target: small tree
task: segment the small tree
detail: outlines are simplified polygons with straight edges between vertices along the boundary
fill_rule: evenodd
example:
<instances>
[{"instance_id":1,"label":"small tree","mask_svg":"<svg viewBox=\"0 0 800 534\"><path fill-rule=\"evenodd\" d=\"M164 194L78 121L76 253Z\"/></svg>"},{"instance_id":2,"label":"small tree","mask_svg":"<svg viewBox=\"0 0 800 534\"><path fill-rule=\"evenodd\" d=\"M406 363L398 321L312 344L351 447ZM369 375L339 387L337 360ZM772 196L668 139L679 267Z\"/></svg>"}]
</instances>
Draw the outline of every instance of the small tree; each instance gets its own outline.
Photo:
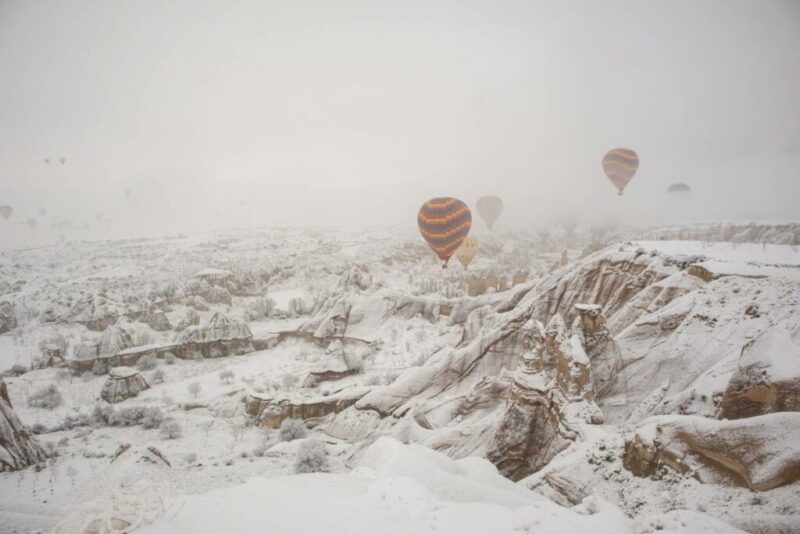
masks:
<instances>
[{"instance_id":1,"label":"small tree","mask_svg":"<svg viewBox=\"0 0 800 534\"><path fill-rule=\"evenodd\" d=\"M305 437L307 430L304 421L296 419L285 419L280 426L279 434L282 441L291 441L295 439L299 439Z\"/></svg>"},{"instance_id":2,"label":"small tree","mask_svg":"<svg viewBox=\"0 0 800 534\"><path fill-rule=\"evenodd\" d=\"M225 370L220 371L219 375L220 381L228 384L232 382L234 378L234 373L232 370L228 369L223 369Z\"/></svg>"},{"instance_id":3,"label":"small tree","mask_svg":"<svg viewBox=\"0 0 800 534\"><path fill-rule=\"evenodd\" d=\"M152 373L151 378L151 380L155 383L163 383L165 375L164 371L161 369L157 369Z\"/></svg>"},{"instance_id":4,"label":"small tree","mask_svg":"<svg viewBox=\"0 0 800 534\"><path fill-rule=\"evenodd\" d=\"M298 449L294 467L296 473L330 472L330 468L328 460L328 453L323 443L315 439L309 439L301 444Z\"/></svg>"},{"instance_id":5,"label":"small tree","mask_svg":"<svg viewBox=\"0 0 800 534\"><path fill-rule=\"evenodd\" d=\"M197 398L202 389L202 385L198 382L191 382L187 387L187 391L191 394L192 394L194 398Z\"/></svg>"},{"instance_id":6,"label":"small tree","mask_svg":"<svg viewBox=\"0 0 800 534\"><path fill-rule=\"evenodd\" d=\"M139 360L137 364L137 369L141 371L147 371L156 368L158 365L158 361L155 356L151 355L146 355Z\"/></svg>"},{"instance_id":7,"label":"small tree","mask_svg":"<svg viewBox=\"0 0 800 534\"><path fill-rule=\"evenodd\" d=\"M166 439L175 439L181 436L182 432L182 428L178 421L171 417L168 417L162 421L159 427L162 437Z\"/></svg>"}]
</instances>

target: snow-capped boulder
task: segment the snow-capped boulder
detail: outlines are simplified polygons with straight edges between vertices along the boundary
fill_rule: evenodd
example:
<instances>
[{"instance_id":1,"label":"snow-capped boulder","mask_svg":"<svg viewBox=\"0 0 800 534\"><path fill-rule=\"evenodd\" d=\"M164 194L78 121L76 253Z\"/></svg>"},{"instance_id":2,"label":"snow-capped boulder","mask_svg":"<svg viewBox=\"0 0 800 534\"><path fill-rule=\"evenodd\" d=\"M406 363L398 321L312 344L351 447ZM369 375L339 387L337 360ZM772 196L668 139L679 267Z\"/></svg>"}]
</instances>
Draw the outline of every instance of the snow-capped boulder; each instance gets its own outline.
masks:
<instances>
[{"instance_id":1,"label":"snow-capped boulder","mask_svg":"<svg viewBox=\"0 0 800 534\"><path fill-rule=\"evenodd\" d=\"M117 403L136 396L143 390L149 389L149 386L141 374L132 368L124 367L118 367L110 369L108 377L101 391L101 398L107 402L112 403Z\"/></svg>"}]
</instances>

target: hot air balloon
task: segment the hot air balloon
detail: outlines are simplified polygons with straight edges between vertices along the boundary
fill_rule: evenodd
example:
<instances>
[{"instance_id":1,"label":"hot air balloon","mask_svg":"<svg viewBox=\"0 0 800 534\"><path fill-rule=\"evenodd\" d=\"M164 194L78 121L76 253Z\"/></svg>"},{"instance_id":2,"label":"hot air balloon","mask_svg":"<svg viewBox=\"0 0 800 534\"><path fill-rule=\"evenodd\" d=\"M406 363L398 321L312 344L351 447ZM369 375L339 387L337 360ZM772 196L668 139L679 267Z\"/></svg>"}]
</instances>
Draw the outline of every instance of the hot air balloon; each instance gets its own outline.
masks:
<instances>
[{"instance_id":1,"label":"hot air balloon","mask_svg":"<svg viewBox=\"0 0 800 534\"><path fill-rule=\"evenodd\" d=\"M4 220L8 220L13 213L14 209L7 205L2 205L4 206L0 206L0 216L2 216Z\"/></svg>"},{"instance_id":2,"label":"hot air balloon","mask_svg":"<svg viewBox=\"0 0 800 534\"><path fill-rule=\"evenodd\" d=\"M604 157L602 163L603 169L608 178L617 189L620 196L625 188L637 171L639 164L639 159L636 153L632 150L624 148L617 148L609 151Z\"/></svg>"},{"instance_id":3,"label":"hot air balloon","mask_svg":"<svg viewBox=\"0 0 800 534\"><path fill-rule=\"evenodd\" d=\"M27 224L31 229L35 229L37 225L37 223L36 219L32 218L30 218L27 220Z\"/></svg>"},{"instance_id":4,"label":"hot air balloon","mask_svg":"<svg viewBox=\"0 0 800 534\"><path fill-rule=\"evenodd\" d=\"M468 234L471 227L472 216L468 206L460 200L449 197L440 197L429 200L423 204L418 213L418 224L420 232L431 248L444 263L442 267L446 268L448 261L455 251L462 243Z\"/></svg>"},{"instance_id":5,"label":"hot air balloon","mask_svg":"<svg viewBox=\"0 0 800 534\"><path fill-rule=\"evenodd\" d=\"M479 199L476 206L479 214L487 225L489 229L492 229L493 225L502 213L503 207L502 200L496 196L484 196Z\"/></svg>"},{"instance_id":6,"label":"hot air balloon","mask_svg":"<svg viewBox=\"0 0 800 534\"><path fill-rule=\"evenodd\" d=\"M62 157L59 158L59 162L63 165L65 164L66 160L66 158L62 156Z\"/></svg>"},{"instance_id":7,"label":"hot air balloon","mask_svg":"<svg viewBox=\"0 0 800 534\"><path fill-rule=\"evenodd\" d=\"M45 164L49 164L50 162L50 158L44 158L43 160Z\"/></svg>"},{"instance_id":8,"label":"hot air balloon","mask_svg":"<svg viewBox=\"0 0 800 534\"><path fill-rule=\"evenodd\" d=\"M477 254L479 247L477 242L472 236L467 236L455 252L455 255L464 268L467 268Z\"/></svg>"},{"instance_id":9,"label":"hot air balloon","mask_svg":"<svg viewBox=\"0 0 800 534\"><path fill-rule=\"evenodd\" d=\"M668 187L667 191L672 194L683 195L691 193L691 189L689 185L685 183L674 183Z\"/></svg>"}]
</instances>

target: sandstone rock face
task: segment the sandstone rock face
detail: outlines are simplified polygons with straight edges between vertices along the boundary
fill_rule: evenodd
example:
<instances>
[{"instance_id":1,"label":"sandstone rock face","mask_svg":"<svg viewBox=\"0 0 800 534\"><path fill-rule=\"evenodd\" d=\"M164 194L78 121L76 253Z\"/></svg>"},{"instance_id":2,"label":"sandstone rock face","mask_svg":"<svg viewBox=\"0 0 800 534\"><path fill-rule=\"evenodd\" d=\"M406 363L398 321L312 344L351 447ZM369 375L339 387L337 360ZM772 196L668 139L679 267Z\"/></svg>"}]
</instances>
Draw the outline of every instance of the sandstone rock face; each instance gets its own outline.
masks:
<instances>
[{"instance_id":1,"label":"sandstone rock face","mask_svg":"<svg viewBox=\"0 0 800 534\"><path fill-rule=\"evenodd\" d=\"M108 379L105 382L101 391L101 398L107 402L112 403L122 402L125 399L137 396L139 392L150 388L141 374L130 368L124 367L118 367L110 370Z\"/></svg>"},{"instance_id":2,"label":"sandstone rock face","mask_svg":"<svg viewBox=\"0 0 800 534\"><path fill-rule=\"evenodd\" d=\"M15 471L46 460L46 456L43 450L25 428L12 408L7 393L5 383L0 379L0 471Z\"/></svg>"},{"instance_id":3,"label":"sandstone rock face","mask_svg":"<svg viewBox=\"0 0 800 534\"><path fill-rule=\"evenodd\" d=\"M776 413L732 421L722 421L694 416L658 416L647 419L625 445L624 466L637 476L652 476L662 464L683 474L690 472L702 482L741 486L745 486L754 491L765 491L800 479L800 455L791 429L800 428L800 413Z\"/></svg>"},{"instance_id":4,"label":"sandstone rock face","mask_svg":"<svg viewBox=\"0 0 800 534\"><path fill-rule=\"evenodd\" d=\"M737 370L732 375L722 398L720 417L727 419L737 419L775 412L790 411L800 411L800 328L793 332L786 328L773 328L744 347Z\"/></svg>"},{"instance_id":5,"label":"sandstone rock face","mask_svg":"<svg viewBox=\"0 0 800 534\"><path fill-rule=\"evenodd\" d=\"M544 329L540 323L529 321L522 330L524 353L519 367L513 377L504 414L490 445L487 456L505 476L517 481L541 468L577 438L575 422L602 423L602 414L595 404L591 378L591 364L583 346L583 324L580 319L576 320L571 330L567 330L561 317L558 313ZM591 309L597 312L594 318L597 323L603 323L598 310ZM596 327L588 315L586 322Z\"/></svg>"}]
</instances>

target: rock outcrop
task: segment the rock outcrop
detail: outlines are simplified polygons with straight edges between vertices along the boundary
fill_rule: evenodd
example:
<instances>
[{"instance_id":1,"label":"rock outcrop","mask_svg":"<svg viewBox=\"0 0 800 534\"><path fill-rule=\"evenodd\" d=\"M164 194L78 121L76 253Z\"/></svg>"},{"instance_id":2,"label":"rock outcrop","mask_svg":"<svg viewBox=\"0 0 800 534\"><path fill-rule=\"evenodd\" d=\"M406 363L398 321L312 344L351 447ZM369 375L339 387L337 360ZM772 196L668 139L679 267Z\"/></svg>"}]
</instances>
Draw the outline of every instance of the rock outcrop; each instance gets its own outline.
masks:
<instances>
[{"instance_id":1,"label":"rock outcrop","mask_svg":"<svg viewBox=\"0 0 800 534\"><path fill-rule=\"evenodd\" d=\"M0 303L0 334L3 334L17 327L17 323L14 311L14 306L9 302L5 301Z\"/></svg>"},{"instance_id":2,"label":"rock outcrop","mask_svg":"<svg viewBox=\"0 0 800 534\"><path fill-rule=\"evenodd\" d=\"M149 389L149 386L141 374L133 369L125 367L118 367L110 370L109 375L101 391L101 398L107 402L112 403L117 403L136 396L143 390Z\"/></svg>"},{"instance_id":3,"label":"rock outcrop","mask_svg":"<svg viewBox=\"0 0 800 534\"><path fill-rule=\"evenodd\" d=\"M200 357L211 358L228 356L232 354L245 354L254 350L252 342L252 333L246 323L239 319L229 317L217 312L211 318L206 325L189 327L181 336L182 347L180 353L181 358L192 359Z\"/></svg>"},{"instance_id":4,"label":"rock outcrop","mask_svg":"<svg viewBox=\"0 0 800 534\"><path fill-rule=\"evenodd\" d=\"M102 358L106 358L114 356L120 352L127 349L132 348L134 344L132 335L130 331L122 325L116 324L108 327L104 330L102 335L98 344L98 357Z\"/></svg>"},{"instance_id":5,"label":"rock outcrop","mask_svg":"<svg viewBox=\"0 0 800 534\"><path fill-rule=\"evenodd\" d=\"M153 312L150 316L148 320L148 325L154 330L161 332L167 331L171 329L172 327L169 320L166 315L163 311L158 310Z\"/></svg>"},{"instance_id":6,"label":"rock outcrop","mask_svg":"<svg viewBox=\"0 0 800 534\"><path fill-rule=\"evenodd\" d=\"M786 328L772 328L745 346L736 371L732 374L721 400L721 417L727 419L737 419L775 412L790 411L800 411L800 329L792 333Z\"/></svg>"},{"instance_id":7,"label":"rock outcrop","mask_svg":"<svg viewBox=\"0 0 800 534\"><path fill-rule=\"evenodd\" d=\"M46 460L46 456L44 451L30 434L21 422L11 406L5 383L0 379L0 471L15 471Z\"/></svg>"},{"instance_id":8,"label":"rock outcrop","mask_svg":"<svg viewBox=\"0 0 800 534\"><path fill-rule=\"evenodd\" d=\"M545 328L531 319L522 330L523 355L520 365L513 377L504 414L489 446L487 457L497 466L500 472L513 480L518 480L541 468L578 437L576 423L602 423L602 414L594 402L590 361L583 347L583 324L580 319L576 320L571 331L567 331L562 318L557 313ZM592 326L603 321L598 313L591 322L588 315L586 321Z\"/></svg>"},{"instance_id":9,"label":"rock outcrop","mask_svg":"<svg viewBox=\"0 0 800 534\"><path fill-rule=\"evenodd\" d=\"M660 416L647 419L625 445L624 466L637 476L653 476L662 465L682 473L690 473L702 482L749 487L752 491L764 491L784 485L800 479L800 459L794 429L800 428L800 413L775 413L766 415L731 421L722 421L694 416Z\"/></svg>"}]
</instances>

